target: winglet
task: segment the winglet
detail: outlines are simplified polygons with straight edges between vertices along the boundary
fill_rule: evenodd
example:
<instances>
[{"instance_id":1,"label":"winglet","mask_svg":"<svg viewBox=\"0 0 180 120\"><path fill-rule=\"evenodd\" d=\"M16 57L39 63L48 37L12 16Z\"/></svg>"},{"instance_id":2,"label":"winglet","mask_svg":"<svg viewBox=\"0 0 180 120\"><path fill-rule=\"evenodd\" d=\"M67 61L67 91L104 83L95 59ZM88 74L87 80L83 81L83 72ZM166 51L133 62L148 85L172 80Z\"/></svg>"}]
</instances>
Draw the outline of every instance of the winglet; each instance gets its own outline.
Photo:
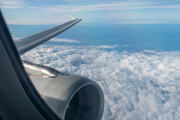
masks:
<instances>
[{"instance_id":1,"label":"winglet","mask_svg":"<svg viewBox=\"0 0 180 120\"><path fill-rule=\"evenodd\" d=\"M68 16L70 16L72 20L76 19L76 18L70 15Z\"/></svg>"}]
</instances>

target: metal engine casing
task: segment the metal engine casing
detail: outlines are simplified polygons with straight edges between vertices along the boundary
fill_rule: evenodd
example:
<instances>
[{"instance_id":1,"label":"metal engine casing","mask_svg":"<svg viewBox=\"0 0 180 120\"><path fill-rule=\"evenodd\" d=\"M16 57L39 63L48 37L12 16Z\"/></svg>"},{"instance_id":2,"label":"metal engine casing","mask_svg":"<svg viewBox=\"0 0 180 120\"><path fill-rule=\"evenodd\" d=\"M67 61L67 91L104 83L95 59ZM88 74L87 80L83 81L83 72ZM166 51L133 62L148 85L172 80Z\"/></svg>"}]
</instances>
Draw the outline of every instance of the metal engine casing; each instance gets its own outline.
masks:
<instances>
[{"instance_id":1,"label":"metal engine casing","mask_svg":"<svg viewBox=\"0 0 180 120\"><path fill-rule=\"evenodd\" d=\"M87 78L76 75L70 74L65 74L58 72L54 69L43 66L28 62L24 62L24 67L25 65L26 70L30 71L28 74L30 74L30 79L31 77L32 82L42 98L53 111L63 120L101 120L103 114L104 106L104 95L102 90L100 86L95 82L94 81ZM47 72L46 73L46 77L41 77L45 75L43 74L38 74L32 75L37 72L35 71L34 70L43 71L49 71ZM28 69L30 69L34 71L32 72ZM52 76L52 73L56 73L55 74ZM27 69L27 66L31 66L29 67ZM48 77L48 75L51 75L51 76ZM50 71L51 73L48 72Z\"/></svg>"}]
</instances>

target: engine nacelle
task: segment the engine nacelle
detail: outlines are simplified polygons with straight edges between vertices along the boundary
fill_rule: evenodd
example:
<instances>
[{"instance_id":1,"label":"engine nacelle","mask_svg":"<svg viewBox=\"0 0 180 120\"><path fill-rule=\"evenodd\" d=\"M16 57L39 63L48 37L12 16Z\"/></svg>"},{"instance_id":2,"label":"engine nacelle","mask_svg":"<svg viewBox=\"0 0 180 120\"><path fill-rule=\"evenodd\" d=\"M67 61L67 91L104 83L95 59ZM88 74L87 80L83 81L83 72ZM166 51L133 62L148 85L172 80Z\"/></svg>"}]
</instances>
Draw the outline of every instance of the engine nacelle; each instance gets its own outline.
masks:
<instances>
[{"instance_id":1,"label":"engine nacelle","mask_svg":"<svg viewBox=\"0 0 180 120\"><path fill-rule=\"evenodd\" d=\"M45 77L35 76L31 75L30 77L37 90L40 94L41 96L48 105L61 119L70 120L99 120L102 118L104 107L104 97L103 92L99 85L95 82L91 80L90 79L75 75L69 74L64 74L55 72L59 74L55 77ZM40 65L38 65L38 68L40 68ZM51 70L52 72L52 67Z\"/></svg>"}]
</instances>

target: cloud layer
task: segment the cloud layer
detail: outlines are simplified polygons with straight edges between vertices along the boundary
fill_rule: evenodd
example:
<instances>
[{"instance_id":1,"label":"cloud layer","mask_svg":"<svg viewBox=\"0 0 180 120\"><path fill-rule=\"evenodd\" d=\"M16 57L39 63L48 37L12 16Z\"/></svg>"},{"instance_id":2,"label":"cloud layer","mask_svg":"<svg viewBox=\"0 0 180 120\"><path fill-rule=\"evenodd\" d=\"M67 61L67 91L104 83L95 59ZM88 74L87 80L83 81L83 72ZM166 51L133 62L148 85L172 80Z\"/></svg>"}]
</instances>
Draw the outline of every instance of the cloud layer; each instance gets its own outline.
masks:
<instances>
[{"instance_id":1,"label":"cloud layer","mask_svg":"<svg viewBox=\"0 0 180 120\"><path fill-rule=\"evenodd\" d=\"M73 43L78 43L80 42L75 40L69 39L62 39L54 38L49 41L54 42L60 42Z\"/></svg>"},{"instance_id":2,"label":"cloud layer","mask_svg":"<svg viewBox=\"0 0 180 120\"><path fill-rule=\"evenodd\" d=\"M0 4L1 8L6 9L13 9L22 8L20 7L24 6L24 1L22 0L0 0Z\"/></svg>"},{"instance_id":3,"label":"cloud layer","mask_svg":"<svg viewBox=\"0 0 180 120\"><path fill-rule=\"evenodd\" d=\"M74 4L54 5L49 5L37 7L34 8L40 8L46 11L47 12L75 12L79 11L83 12L90 11L101 11L106 10L104 11L118 10L135 9L161 9L176 8L180 8L180 4L163 4L169 2L151 2L133 1L114 1L112 2L99 3L89 4L91 5L84 4L80 5ZM33 8L35 7L30 7Z\"/></svg>"},{"instance_id":4,"label":"cloud layer","mask_svg":"<svg viewBox=\"0 0 180 120\"><path fill-rule=\"evenodd\" d=\"M112 120L116 119L129 120L146 120L150 119L166 120L171 119L176 120L180 119L180 95L179 97L180 89L180 52L176 51L168 52L158 52L146 50L140 53L130 53L126 51L120 52L113 50L109 51L109 48L117 46L85 46L63 45L65 46L57 45L42 45L31 51L22 56L22 59L52 67L62 72L72 73L87 77L96 81L102 88L104 92L105 98L105 108L103 118L103 120ZM55 42L61 42L60 40Z\"/></svg>"},{"instance_id":5,"label":"cloud layer","mask_svg":"<svg viewBox=\"0 0 180 120\"><path fill-rule=\"evenodd\" d=\"M108 23L131 24L180 24L180 15L179 11L180 7L180 2L176 0L171 0L173 1L167 0L168 1L158 0L159 1L151 0L151 2L144 0L129 0L117 1L119 0L111 1L107 0L103 1L85 0L75 1L65 1L59 0L61 1L37 0L28 1L26 0L0 0L0 5L5 18L8 24L24 24L28 25L49 24L57 24L62 23L69 20L68 14L84 20L81 22L92 23Z\"/></svg>"}]
</instances>

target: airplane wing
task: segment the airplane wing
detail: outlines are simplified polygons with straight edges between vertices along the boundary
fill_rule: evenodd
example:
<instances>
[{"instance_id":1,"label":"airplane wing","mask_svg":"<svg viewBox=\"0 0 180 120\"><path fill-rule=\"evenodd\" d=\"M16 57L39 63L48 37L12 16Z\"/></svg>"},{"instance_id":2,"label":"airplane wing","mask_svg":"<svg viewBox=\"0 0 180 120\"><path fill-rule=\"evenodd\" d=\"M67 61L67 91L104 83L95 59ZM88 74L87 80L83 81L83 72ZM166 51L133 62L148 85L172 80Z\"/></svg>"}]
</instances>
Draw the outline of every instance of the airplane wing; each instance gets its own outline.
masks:
<instances>
[{"instance_id":1,"label":"airplane wing","mask_svg":"<svg viewBox=\"0 0 180 120\"><path fill-rule=\"evenodd\" d=\"M61 33L68 29L74 25L82 20L83 19L77 19L71 16L69 16L73 19L72 20L60 25L54 27L41 32L37 33L33 35L28 36L17 40L15 40L15 44L18 50L18 51L20 54L21 55L32 49L45 42L56 36Z\"/></svg>"}]
</instances>

